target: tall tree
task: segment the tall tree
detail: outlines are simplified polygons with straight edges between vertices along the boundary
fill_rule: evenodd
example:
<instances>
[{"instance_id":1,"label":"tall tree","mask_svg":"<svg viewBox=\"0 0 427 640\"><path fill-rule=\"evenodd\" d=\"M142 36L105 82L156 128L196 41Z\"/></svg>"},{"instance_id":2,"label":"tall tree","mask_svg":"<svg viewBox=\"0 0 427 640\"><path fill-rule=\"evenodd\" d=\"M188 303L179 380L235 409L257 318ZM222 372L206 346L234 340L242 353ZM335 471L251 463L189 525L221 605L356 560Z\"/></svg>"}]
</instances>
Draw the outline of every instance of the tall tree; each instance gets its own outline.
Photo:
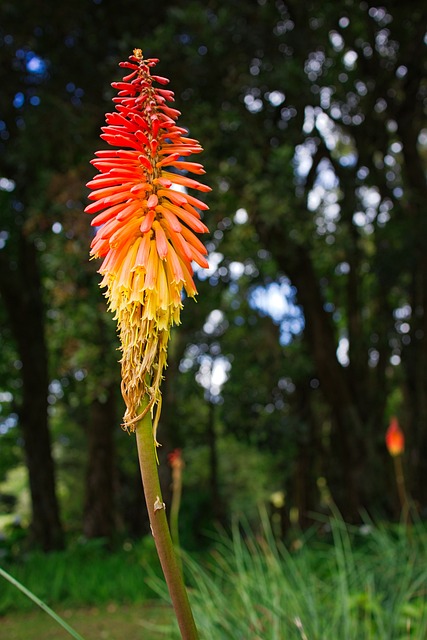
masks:
<instances>
[{"instance_id":1,"label":"tall tree","mask_svg":"<svg viewBox=\"0 0 427 640\"><path fill-rule=\"evenodd\" d=\"M329 461L324 459L324 472L345 515L355 517L363 505L387 507L388 501L385 472L378 480L378 471L386 462L383 440L391 396L398 388L411 401L400 405L410 431L413 483L418 488L426 434L424 415L426 393L421 364L424 352L425 257L421 248L425 222L421 203L425 194L425 153L420 145L425 107L425 7L419 1L404 7L395 2L379 8L373 3L301 3L290 2L248 4L211 2L207 11L196 13L194 3L174 14L182 37L182 68L199 117L200 138L208 138L208 156L222 159L218 164L219 210L227 214L245 206L261 243L272 255L280 273L287 275L295 287L305 320L304 338L330 412L332 429L325 425L325 436L329 441ZM204 64L213 69L208 77L200 78ZM398 381L403 372L406 381L403 388Z\"/></svg>"},{"instance_id":2,"label":"tall tree","mask_svg":"<svg viewBox=\"0 0 427 640\"><path fill-rule=\"evenodd\" d=\"M102 351L97 330L98 299L87 291L97 278L77 266L86 258L85 239L76 221L83 208L84 192L74 186L71 197L46 194L54 179L84 182L82 167L98 146L97 137L110 96L108 88L116 62L137 46L161 58L161 68L172 78L178 109L183 102L192 134L204 142L208 182L215 188L210 200L212 267L200 288L207 300L184 310L186 333L181 333L175 366L176 370L188 342L234 359L221 413L228 427L243 437L238 407L243 411L246 436L260 447L260 434L269 428L272 448L282 449L292 433L287 471L295 468L294 479L285 479L302 505L316 507L315 478L326 477L333 495L348 516L356 517L360 506L387 507L389 502L383 433L391 406L399 408L409 433L411 483L417 498L425 505L422 479L426 457L426 381L424 361L427 346L425 233L425 137L422 131L425 108L425 8L420 0L403 6L396 1L379 8L372 2L278 2L166 1L143 7L133 0L111 5L78 0L64 7L52 2L39 7L27 0L20 4L5 2L1 8L2 41L0 75L5 106L0 125L2 196L7 204L2 220L2 295L23 297L31 284L36 301L31 308L40 315L31 332L35 349L43 348L44 316L38 291L62 272L71 293L67 301L48 297L49 306L62 304L58 319L76 323L71 331L84 334L76 351L92 365ZM281 345L272 322L258 319L252 303L254 288L289 281L303 315L291 344ZM63 247L73 246L77 252L64 269L55 260L47 262L43 247L54 223L62 224L56 256L65 262L69 257ZM97 383L84 400L102 405L109 383L94 367L91 374ZM224 316L224 332L207 336L201 329L213 308ZM52 322L48 335L52 363L59 336L61 327ZM175 413L165 406L163 431L174 436ZM165 389L165 404L184 389L176 377ZM90 450L97 452L106 434L96 428ZM235 212L245 207L249 218L242 224L235 223ZM12 315L23 302L8 303L11 335ZM84 328L82 308L90 309L90 327ZM312 475L305 485L301 479L308 468ZM70 237L81 232L81 244ZM46 413L45 400L37 408ZM98 467L109 470L111 461Z\"/></svg>"},{"instance_id":3,"label":"tall tree","mask_svg":"<svg viewBox=\"0 0 427 640\"><path fill-rule=\"evenodd\" d=\"M7 250L0 251L0 290L3 301L7 309L22 368L22 383L21 400L18 410L18 417L22 428L29 478L32 507L32 532L35 542L46 551L62 547L63 540L55 489L55 479L51 448L51 440L48 426L47 399L49 378L48 373L47 350L45 338L43 298L37 259L37 249L24 235L20 235L15 247L18 251L15 257L20 266L19 271L12 259L7 260Z\"/></svg>"}]
</instances>

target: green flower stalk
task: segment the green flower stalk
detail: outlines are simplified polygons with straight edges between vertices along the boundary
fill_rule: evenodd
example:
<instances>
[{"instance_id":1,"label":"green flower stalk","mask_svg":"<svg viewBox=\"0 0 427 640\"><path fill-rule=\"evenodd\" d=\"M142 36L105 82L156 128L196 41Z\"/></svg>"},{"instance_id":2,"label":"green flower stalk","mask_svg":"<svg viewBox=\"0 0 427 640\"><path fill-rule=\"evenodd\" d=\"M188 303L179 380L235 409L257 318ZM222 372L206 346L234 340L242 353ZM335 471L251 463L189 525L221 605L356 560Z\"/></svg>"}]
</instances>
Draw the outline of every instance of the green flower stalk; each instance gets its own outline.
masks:
<instances>
[{"instance_id":1,"label":"green flower stalk","mask_svg":"<svg viewBox=\"0 0 427 640\"><path fill-rule=\"evenodd\" d=\"M180 547L179 536L179 514L182 492L182 476L185 465L180 448L176 449L168 455L168 461L172 471L172 493L170 513L169 519L172 539L176 549L179 551Z\"/></svg>"},{"instance_id":2,"label":"green flower stalk","mask_svg":"<svg viewBox=\"0 0 427 640\"><path fill-rule=\"evenodd\" d=\"M135 49L129 60L119 64L128 71L122 81L111 84L119 92L115 98L115 112L106 114L106 123L101 138L114 148L96 152L96 158L91 162L100 172L87 185L92 191L88 198L93 201L85 211L96 215L91 224L97 228L91 247L92 258L104 258L100 268L110 309L117 319L121 345L122 393L126 406L122 428L136 435L142 478L152 530L183 638L198 638L185 589L173 549L158 480L156 449L158 445L156 435L161 407L160 387L167 360L167 351L171 326L179 323L183 291L192 298L196 295L192 262L207 268L206 249L196 234L208 231L202 220L200 212L208 208L204 202L186 192L188 188L207 193L211 189L187 174L204 174L203 165L186 160L188 156L202 151L200 144L188 136L186 130L176 124L179 112L168 104L174 100L173 92L165 88L168 80L152 73L158 59L144 59L140 49Z\"/></svg>"},{"instance_id":3,"label":"green flower stalk","mask_svg":"<svg viewBox=\"0 0 427 640\"><path fill-rule=\"evenodd\" d=\"M388 427L385 438L387 448L389 453L393 459L396 482L403 521L407 527L410 523L410 502L406 488L402 459L405 448L405 438L403 432L400 427L398 419L393 416Z\"/></svg>"}]
</instances>

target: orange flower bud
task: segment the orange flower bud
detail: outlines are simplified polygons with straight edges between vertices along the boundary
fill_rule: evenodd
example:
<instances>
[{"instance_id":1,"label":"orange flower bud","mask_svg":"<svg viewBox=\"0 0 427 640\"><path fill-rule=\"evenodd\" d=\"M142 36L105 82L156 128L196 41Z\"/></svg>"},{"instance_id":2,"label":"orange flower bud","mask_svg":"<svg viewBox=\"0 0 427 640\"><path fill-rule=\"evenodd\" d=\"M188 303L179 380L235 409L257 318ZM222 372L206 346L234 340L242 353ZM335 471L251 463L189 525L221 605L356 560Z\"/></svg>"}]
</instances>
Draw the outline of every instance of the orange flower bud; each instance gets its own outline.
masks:
<instances>
[{"instance_id":1,"label":"orange flower bud","mask_svg":"<svg viewBox=\"0 0 427 640\"><path fill-rule=\"evenodd\" d=\"M168 461L172 469L178 469L180 470L185 466L183 461L181 449L175 449L170 453L168 455Z\"/></svg>"},{"instance_id":2,"label":"orange flower bud","mask_svg":"<svg viewBox=\"0 0 427 640\"><path fill-rule=\"evenodd\" d=\"M399 425L399 423L396 417L392 417L388 428L386 434L385 439L387 448L391 456L395 457L401 455L404 450L405 442L404 435Z\"/></svg>"}]
</instances>

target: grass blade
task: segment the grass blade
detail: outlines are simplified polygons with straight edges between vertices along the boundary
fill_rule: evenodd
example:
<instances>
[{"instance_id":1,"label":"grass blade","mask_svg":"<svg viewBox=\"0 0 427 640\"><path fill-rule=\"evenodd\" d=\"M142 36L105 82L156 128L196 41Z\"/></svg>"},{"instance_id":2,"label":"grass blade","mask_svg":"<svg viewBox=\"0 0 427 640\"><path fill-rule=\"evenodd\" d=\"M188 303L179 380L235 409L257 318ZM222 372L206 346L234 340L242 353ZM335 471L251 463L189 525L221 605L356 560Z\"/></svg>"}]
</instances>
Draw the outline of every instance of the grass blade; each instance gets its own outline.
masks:
<instances>
[{"instance_id":1,"label":"grass blade","mask_svg":"<svg viewBox=\"0 0 427 640\"><path fill-rule=\"evenodd\" d=\"M12 576L0 567L0 575L25 595L49 615L73 637L77 640L83 640L85 639L57 614L45 603Z\"/></svg>"}]
</instances>

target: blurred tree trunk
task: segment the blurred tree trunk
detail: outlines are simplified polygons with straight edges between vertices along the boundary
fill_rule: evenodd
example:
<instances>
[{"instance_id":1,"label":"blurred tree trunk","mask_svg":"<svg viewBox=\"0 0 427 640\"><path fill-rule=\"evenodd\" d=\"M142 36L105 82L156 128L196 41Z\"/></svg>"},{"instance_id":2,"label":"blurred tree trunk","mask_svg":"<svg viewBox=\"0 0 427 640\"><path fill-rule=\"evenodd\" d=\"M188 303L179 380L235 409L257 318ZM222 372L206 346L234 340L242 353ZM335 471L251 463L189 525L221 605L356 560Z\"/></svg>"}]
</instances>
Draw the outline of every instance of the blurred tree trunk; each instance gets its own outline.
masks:
<instances>
[{"instance_id":1,"label":"blurred tree trunk","mask_svg":"<svg viewBox=\"0 0 427 640\"><path fill-rule=\"evenodd\" d=\"M317 484L319 477L324 477L326 470L320 462L326 458L321 435L322 415L316 415L320 402L315 409L308 378L295 388L294 399L295 407L302 419L303 428L299 429L295 459L295 469L290 479L289 493L291 500L290 507L296 506L298 516L298 526L305 529L313 524L312 514L319 511L319 501Z\"/></svg>"},{"instance_id":2,"label":"blurred tree trunk","mask_svg":"<svg viewBox=\"0 0 427 640\"><path fill-rule=\"evenodd\" d=\"M0 290L11 321L11 326L22 365L22 403L19 409L19 423L23 433L25 454L28 469L32 511L32 520L31 529L34 543L45 551L63 548L63 538L56 492L54 467L50 434L48 422L48 403L47 398L49 381L47 348L45 340L42 292L36 248L24 235L20 234L16 246L17 254L15 260L8 260L4 252L0 253Z\"/></svg>"},{"instance_id":3,"label":"blurred tree trunk","mask_svg":"<svg viewBox=\"0 0 427 640\"><path fill-rule=\"evenodd\" d=\"M418 142L419 132L425 117L420 104L416 99L423 76L422 69L423 29L420 28L414 43L414 61L409 68L405 100L397 116L398 128L402 144L404 176L407 186L407 199L405 208L407 249L405 253L405 260L412 277L409 289L409 300L411 311L409 342L403 355L403 364L405 371L407 387L406 391L408 399L407 408L408 424L403 426L409 435L410 476L412 480L411 492L416 500L425 505L427 501L427 490L423 481L427 473L427 270L427 257L425 243L427 235L427 220L425 212L425 205L427 198L427 187L425 173L425 159L422 155Z\"/></svg>"},{"instance_id":4,"label":"blurred tree trunk","mask_svg":"<svg viewBox=\"0 0 427 640\"><path fill-rule=\"evenodd\" d=\"M225 525L225 520L224 509L219 487L219 472L218 449L218 440L216 428L216 419L217 411L215 402L211 399L208 403L208 413L206 437L209 450L209 483L212 519L218 524Z\"/></svg>"},{"instance_id":5,"label":"blurred tree trunk","mask_svg":"<svg viewBox=\"0 0 427 640\"><path fill-rule=\"evenodd\" d=\"M353 519L364 504L363 483L360 479L363 475L365 457L362 421L354 394L348 379L348 373L336 359L337 338L330 313L325 308L325 303L308 248L297 244L283 234L283 229L273 229L259 223L257 227L261 237L269 248L280 269L287 273L298 291L297 298L303 309L306 324L305 335L310 347L325 398L330 407L333 424L336 465L331 471L338 480L334 496L344 516Z\"/></svg>"},{"instance_id":6,"label":"blurred tree trunk","mask_svg":"<svg viewBox=\"0 0 427 640\"><path fill-rule=\"evenodd\" d=\"M96 398L92 403L89 424L87 428L88 456L86 479L86 493L84 511L83 532L86 537L91 538L101 537L110 539L114 533L115 525L114 474L114 431L118 427L114 387L110 386L106 391L107 395L105 401Z\"/></svg>"},{"instance_id":7,"label":"blurred tree trunk","mask_svg":"<svg viewBox=\"0 0 427 640\"><path fill-rule=\"evenodd\" d=\"M182 425L177 424L177 405L179 401L177 393L177 377L179 374L179 364L185 347L185 343L182 339L183 331L180 327L179 330L173 330L168 348L168 363L161 389L162 393L162 410L158 428L157 439L161 446L157 449L157 453L159 461L158 469L163 499L169 512L172 496L172 492L171 469L168 463L168 454L181 445L180 444Z\"/></svg>"}]
</instances>

